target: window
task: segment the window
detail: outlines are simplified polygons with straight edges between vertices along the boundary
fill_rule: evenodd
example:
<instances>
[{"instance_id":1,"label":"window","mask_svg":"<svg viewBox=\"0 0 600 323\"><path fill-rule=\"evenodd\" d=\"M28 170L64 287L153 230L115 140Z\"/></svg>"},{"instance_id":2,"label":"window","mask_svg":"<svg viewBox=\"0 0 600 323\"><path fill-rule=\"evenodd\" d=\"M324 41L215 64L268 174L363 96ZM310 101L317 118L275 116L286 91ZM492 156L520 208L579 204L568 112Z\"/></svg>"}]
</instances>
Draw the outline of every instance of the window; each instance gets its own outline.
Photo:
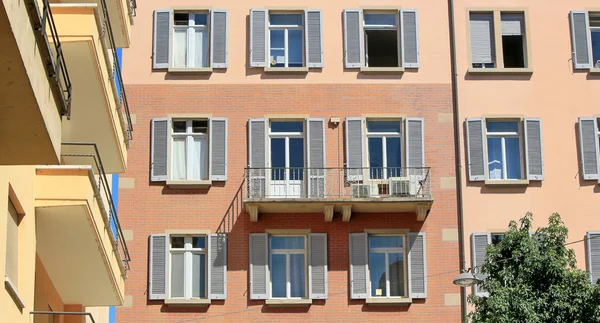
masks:
<instances>
[{"instance_id":1,"label":"window","mask_svg":"<svg viewBox=\"0 0 600 323\"><path fill-rule=\"evenodd\" d=\"M491 233L491 243L492 245L496 245L502 241L503 237L503 233Z\"/></svg>"},{"instance_id":2,"label":"window","mask_svg":"<svg viewBox=\"0 0 600 323\"><path fill-rule=\"evenodd\" d=\"M526 49L525 16L523 12L500 12L498 16L493 12L470 12L471 56L472 68L523 68L528 67ZM495 32L496 28L501 28L501 38L497 40L501 44L496 44ZM502 57L501 62L496 58Z\"/></svg>"},{"instance_id":3,"label":"window","mask_svg":"<svg viewBox=\"0 0 600 323\"><path fill-rule=\"evenodd\" d=\"M205 235L197 236L188 235L182 236L171 235L170 238L170 246L169 250L170 258L170 299L196 299L207 298L207 240Z\"/></svg>"},{"instance_id":4,"label":"window","mask_svg":"<svg viewBox=\"0 0 600 323\"><path fill-rule=\"evenodd\" d=\"M203 119L197 120L173 120L172 125L172 163L171 176L173 180L208 180L208 120Z\"/></svg>"},{"instance_id":5,"label":"window","mask_svg":"<svg viewBox=\"0 0 600 323\"><path fill-rule=\"evenodd\" d=\"M178 68L199 68L208 67L209 46L208 35L208 13L188 13L174 12L173 40L173 67Z\"/></svg>"},{"instance_id":6,"label":"window","mask_svg":"<svg viewBox=\"0 0 600 323\"><path fill-rule=\"evenodd\" d=\"M520 124L518 121L487 121L486 126L488 158L487 157L488 167L488 174L490 180L522 179L521 158L521 147Z\"/></svg>"},{"instance_id":7,"label":"window","mask_svg":"<svg viewBox=\"0 0 600 323\"><path fill-rule=\"evenodd\" d=\"M370 297L403 297L407 296L406 288L405 269L406 260L405 257L404 236L400 235L388 236L370 235L368 239L369 255L370 291Z\"/></svg>"},{"instance_id":8,"label":"window","mask_svg":"<svg viewBox=\"0 0 600 323\"><path fill-rule=\"evenodd\" d=\"M591 38L592 58L592 66L595 68L600 68L600 12L589 12L589 22Z\"/></svg>"},{"instance_id":9,"label":"window","mask_svg":"<svg viewBox=\"0 0 600 323\"><path fill-rule=\"evenodd\" d=\"M582 163L581 168L581 174L584 180L599 180L600 168L600 119L596 117L578 117L579 151L579 157Z\"/></svg>"},{"instance_id":10,"label":"window","mask_svg":"<svg viewBox=\"0 0 600 323\"><path fill-rule=\"evenodd\" d=\"M270 266L271 298L306 298L306 273L307 269L306 260L306 236L270 236Z\"/></svg>"},{"instance_id":11,"label":"window","mask_svg":"<svg viewBox=\"0 0 600 323\"><path fill-rule=\"evenodd\" d=\"M401 121L385 120L387 121L371 120L367 120L366 124L367 132L368 157L370 178L375 179L386 179L392 177L398 177L402 175L401 169L402 165L402 158L401 154L402 148Z\"/></svg>"},{"instance_id":12,"label":"window","mask_svg":"<svg viewBox=\"0 0 600 323\"><path fill-rule=\"evenodd\" d=\"M301 197L304 190L305 142L305 123L302 121L270 121L270 154L271 170L270 195L281 197Z\"/></svg>"},{"instance_id":13,"label":"window","mask_svg":"<svg viewBox=\"0 0 600 323\"><path fill-rule=\"evenodd\" d=\"M269 13L269 33L270 55L270 67L304 67L304 57L303 14L299 13Z\"/></svg>"},{"instance_id":14,"label":"window","mask_svg":"<svg viewBox=\"0 0 600 323\"><path fill-rule=\"evenodd\" d=\"M400 66L399 61L399 39L398 16L397 12L392 13L378 12L365 12L363 16L364 40L365 66L370 67L396 67Z\"/></svg>"},{"instance_id":15,"label":"window","mask_svg":"<svg viewBox=\"0 0 600 323\"><path fill-rule=\"evenodd\" d=\"M19 216L13 203L9 198L8 204L7 231L7 239L6 244L7 248L6 253L6 257L5 278L9 280L16 293L18 288L18 265L19 237L18 230Z\"/></svg>"}]
</instances>

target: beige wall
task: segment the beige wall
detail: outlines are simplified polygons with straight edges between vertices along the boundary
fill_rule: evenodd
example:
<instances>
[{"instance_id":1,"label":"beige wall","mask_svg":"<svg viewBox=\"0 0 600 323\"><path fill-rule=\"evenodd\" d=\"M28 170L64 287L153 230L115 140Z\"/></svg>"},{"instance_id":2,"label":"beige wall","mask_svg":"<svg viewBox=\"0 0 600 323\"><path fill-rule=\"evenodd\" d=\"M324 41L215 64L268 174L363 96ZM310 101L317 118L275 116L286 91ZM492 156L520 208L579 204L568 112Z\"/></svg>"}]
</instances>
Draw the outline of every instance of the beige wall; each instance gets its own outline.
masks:
<instances>
[{"instance_id":1,"label":"beige wall","mask_svg":"<svg viewBox=\"0 0 600 323\"><path fill-rule=\"evenodd\" d=\"M600 78L585 71L574 71L571 59L571 45L569 15L570 10L600 9L600 3L595 0L557 1L528 1L506 0L501 3L491 0L455 1L460 116L462 133L464 119L468 117L481 117L492 114L512 114L541 118L543 127L543 148L545 167L545 180L541 182L532 182L528 187L514 188L484 186L482 182L469 182L464 139L462 134L465 236L467 267L471 266L470 243L470 234L474 232L502 232L511 220L517 220L529 211L534 213L534 226L546 225L548 217L554 212L559 212L570 231L568 241L581 240L587 230L600 230L600 189L595 181L581 181L577 129L577 117L600 114ZM469 66L468 29L468 15L466 10L471 8L523 8L528 11L527 34L531 48L527 49L532 58L533 75L471 75L466 73ZM579 267L585 268L584 242L570 246L576 251Z\"/></svg>"},{"instance_id":2,"label":"beige wall","mask_svg":"<svg viewBox=\"0 0 600 323\"><path fill-rule=\"evenodd\" d=\"M35 298L34 309L37 311L65 311L65 305L61 299L54 285L39 258L36 255L35 291ZM51 315L35 315L33 318L34 323L48 323L52 322L57 323L63 323L63 318L56 314L53 321Z\"/></svg>"},{"instance_id":3,"label":"beige wall","mask_svg":"<svg viewBox=\"0 0 600 323\"><path fill-rule=\"evenodd\" d=\"M193 0L166 1L162 0L145 0L142 4L139 0L135 24L132 28L132 41L130 49L124 49L123 62L125 73L124 78L127 84L146 84L167 83L171 84L240 83L356 83L370 82L395 83L450 83L448 30L447 25L447 5L445 0L426 1L408 0L400 2L392 0L381 0L375 3L371 1L330 1L308 0L284 3L276 0L257 0L250 3L238 0L226 0L201 4ZM194 8L211 6L215 9L227 9L229 13L229 68L225 70L216 70L210 75L186 75L167 73L163 70L152 72L153 11L157 9L167 9L171 6ZM343 9L366 7L373 8L373 6L384 8L415 8L419 10L420 68L407 70L401 77L397 75L367 75L358 73L358 69L343 69ZM280 8L286 6L293 6L298 9L322 9L323 20L324 68L312 70L308 74L284 75L263 74L263 68L248 68L248 17L250 8Z\"/></svg>"}]
</instances>

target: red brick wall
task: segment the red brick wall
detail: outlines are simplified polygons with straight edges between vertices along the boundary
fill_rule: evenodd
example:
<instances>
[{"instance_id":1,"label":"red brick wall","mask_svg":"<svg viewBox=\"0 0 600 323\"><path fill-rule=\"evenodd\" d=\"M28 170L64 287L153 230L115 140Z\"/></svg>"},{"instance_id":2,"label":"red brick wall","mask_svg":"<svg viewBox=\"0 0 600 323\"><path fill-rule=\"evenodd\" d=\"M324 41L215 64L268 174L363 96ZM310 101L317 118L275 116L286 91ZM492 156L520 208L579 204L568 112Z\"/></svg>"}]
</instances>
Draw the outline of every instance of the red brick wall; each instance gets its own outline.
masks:
<instances>
[{"instance_id":1,"label":"red brick wall","mask_svg":"<svg viewBox=\"0 0 600 323\"><path fill-rule=\"evenodd\" d=\"M131 112L136 115L134 138L129 151L128 171L122 177L135 178L135 189L120 189L119 215L124 229L134 231L134 240L128 243L132 258L125 294L133 296L133 308L117 308L118 323L157 322L446 322L460 322L460 306L444 306L444 294L460 292L451 282L458 272L458 242L442 242L442 229L456 229L456 189L440 189L440 177L454 177L453 127L451 122L438 123L438 113L451 113L451 85L384 84L346 85L315 84L241 85L128 85L127 91ZM263 118L267 114L308 114L312 117L359 116L366 114L392 114L425 118L425 163L432 168L431 186L435 201L425 222L417 222L415 213L381 214L353 214L350 223L341 222L341 215L336 213L333 222L325 222L323 214L296 214L260 215L258 223L250 223L248 214L243 211L238 193L247 163L247 118ZM226 301L214 301L209 308L183 309L168 308L160 301L147 301L148 235L162 233L167 229L210 229L215 232L223 221L228 232L228 293ZM263 232L267 229L309 229L313 232L328 233L329 299L315 302L310 308L272 308L264 306L264 301L250 301L248 293L248 233ZM349 300L349 262L348 233L361 232L367 228L406 228L427 233L428 295L427 300L415 300L410 307L376 307L364 305L364 300ZM216 183L209 189L171 189L160 183L149 183L150 119L175 113L208 113L220 117L227 117L229 122L228 182ZM339 128L327 127L327 166L335 167L344 163L344 129L341 124Z\"/></svg>"}]
</instances>

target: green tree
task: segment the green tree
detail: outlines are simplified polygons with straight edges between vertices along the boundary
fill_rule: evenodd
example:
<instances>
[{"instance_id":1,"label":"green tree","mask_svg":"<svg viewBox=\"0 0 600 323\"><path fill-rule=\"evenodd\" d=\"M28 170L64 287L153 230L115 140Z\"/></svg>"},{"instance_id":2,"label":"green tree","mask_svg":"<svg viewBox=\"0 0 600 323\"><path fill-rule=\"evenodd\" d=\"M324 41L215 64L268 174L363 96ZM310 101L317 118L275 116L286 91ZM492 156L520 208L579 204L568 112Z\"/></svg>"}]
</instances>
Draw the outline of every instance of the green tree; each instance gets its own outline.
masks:
<instances>
[{"instance_id":1,"label":"green tree","mask_svg":"<svg viewBox=\"0 0 600 323\"><path fill-rule=\"evenodd\" d=\"M590 283L589 274L585 271L577 269L574 251L565 247L568 231L558 213L550 216L548 226L539 228L532 237L531 233L532 214L529 213L518 222L511 221L508 230L498 244L489 246L485 263L479 271L488 277L478 285L489 291L489 297L478 297L470 295L468 300L476 309L467 316L472 323L482 322L531 323L575 323L600 322L600 285Z\"/></svg>"}]
</instances>

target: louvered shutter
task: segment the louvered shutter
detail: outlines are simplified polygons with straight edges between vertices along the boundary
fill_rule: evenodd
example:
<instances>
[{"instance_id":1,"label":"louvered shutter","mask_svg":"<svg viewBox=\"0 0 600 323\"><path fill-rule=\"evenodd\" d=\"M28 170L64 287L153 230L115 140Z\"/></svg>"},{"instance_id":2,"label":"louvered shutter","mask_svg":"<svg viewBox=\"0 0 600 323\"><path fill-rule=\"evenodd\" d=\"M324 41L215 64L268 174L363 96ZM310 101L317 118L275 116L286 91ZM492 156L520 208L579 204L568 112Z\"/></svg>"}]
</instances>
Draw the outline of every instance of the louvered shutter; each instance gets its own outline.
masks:
<instances>
[{"instance_id":1,"label":"louvered shutter","mask_svg":"<svg viewBox=\"0 0 600 323\"><path fill-rule=\"evenodd\" d=\"M574 69L587 69L592 67L590 45L589 15L587 11L571 11L570 14L571 32Z\"/></svg>"},{"instance_id":2,"label":"louvered shutter","mask_svg":"<svg viewBox=\"0 0 600 323\"><path fill-rule=\"evenodd\" d=\"M587 232L587 246L588 266L588 270L590 274L590 280L594 285L600 278L600 232Z\"/></svg>"},{"instance_id":3,"label":"louvered shutter","mask_svg":"<svg viewBox=\"0 0 600 323\"><path fill-rule=\"evenodd\" d=\"M250 261L250 299L268 299L268 293L268 235L265 233L254 233L250 235L249 257Z\"/></svg>"},{"instance_id":4,"label":"louvered shutter","mask_svg":"<svg viewBox=\"0 0 600 323\"><path fill-rule=\"evenodd\" d=\"M418 14L417 10L412 10L404 9L400 11L401 27L402 60L402 66L406 68L418 68L420 64L419 53L418 21Z\"/></svg>"},{"instance_id":5,"label":"louvered shutter","mask_svg":"<svg viewBox=\"0 0 600 323\"><path fill-rule=\"evenodd\" d=\"M170 142L169 138L170 134L170 130L171 118L154 118L152 121L151 148L151 181L166 181L168 178L168 155Z\"/></svg>"},{"instance_id":6,"label":"louvered shutter","mask_svg":"<svg viewBox=\"0 0 600 323\"><path fill-rule=\"evenodd\" d=\"M352 182L362 180L363 176L364 158L364 119L360 117L347 117L345 130L346 134L346 161L348 181Z\"/></svg>"},{"instance_id":7,"label":"louvered shutter","mask_svg":"<svg viewBox=\"0 0 600 323\"><path fill-rule=\"evenodd\" d=\"M266 149L267 133L267 119L249 119L249 145L248 149L249 163L250 170L248 175L249 185L249 190L248 194L250 198L260 198L266 196L266 176L268 171L267 166L267 153Z\"/></svg>"},{"instance_id":8,"label":"louvered shutter","mask_svg":"<svg viewBox=\"0 0 600 323\"><path fill-rule=\"evenodd\" d=\"M427 271L426 248L426 233L412 232L408 234L409 245L408 260L409 297L414 298L427 298Z\"/></svg>"},{"instance_id":9,"label":"louvered shutter","mask_svg":"<svg viewBox=\"0 0 600 323\"><path fill-rule=\"evenodd\" d=\"M306 45L306 56L307 66L310 68L323 68L323 50L322 15L321 10L305 10Z\"/></svg>"},{"instance_id":10,"label":"louvered shutter","mask_svg":"<svg viewBox=\"0 0 600 323\"><path fill-rule=\"evenodd\" d=\"M150 245L149 262L149 300L163 300L167 298L168 282L168 235L164 234L157 234L153 235L150 235L149 241Z\"/></svg>"},{"instance_id":11,"label":"louvered shutter","mask_svg":"<svg viewBox=\"0 0 600 323\"><path fill-rule=\"evenodd\" d=\"M362 42L363 44L362 21L362 11L359 9L344 9L344 56L345 68L360 68L363 64L363 49Z\"/></svg>"},{"instance_id":12,"label":"louvered shutter","mask_svg":"<svg viewBox=\"0 0 600 323\"><path fill-rule=\"evenodd\" d=\"M466 118L466 126L467 148L468 161L469 181L485 181L485 175L484 140L484 120L481 118Z\"/></svg>"},{"instance_id":13,"label":"louvered shutter","mask_svg":"<svg viewBox=\"0 0 600 323\"><path fill-rule=\"evenodd\" d=\"M502 35L507 36L519 36L525 34L524 15L523 13L502 13L501 18L501 27Z\"/></svg>"},{"instance_id":14,"label":"louvered shutter","mask_svg":"<svg viewBox=\"0 0 600 323\"><path fill-rule=\"evenodd\" d=\"M327 234L323 233L313 233L309 235L309 298L314 299L327 299L328 295L328 282L327 249Z\"/></svg>"},{"instance_id":15,"label":"louvered shutter","mask_svg":"<svg viewBox=\"0 0 600 323\"><path fill-rule=\"evenodd\" d=\"M267 67L267 38L268 10L264 9L250 9L250 67Z\"/></svg>"},{"instance_id":16,"label":"louvered shutter","mask_svg":"<svg viewBox=\"0 0 600 323\"><path fill-rule=\"evenodd\" d=\"M472 63L479 63L483 64L490 63L494 63L495 44L494 39L494 34L493 13L470 13L470 28Z\"/></svg>"},{"instance_id":17,"label":"louvered shutter","mask_svg":"<svg viewBox=\"0 0 600 323\"><path fill-rule=\"evenodd\" d=\"M169 68L170 47L172 24L172 10L154 10L154 28L153 49L153 53L152 57L153 61L153 68L156 69Z\"/></svg>"},{"instance_id":18,"label":"louvered shutter","mask_svg":"<svg viewBox=\"0 0 600 323\"><path fill-rule=\"evenodd\" d=\"M209 261L208 272L208 281L209 299L226 299L227 291L227 240L225 234L210 234L208 238L208 257Z\"/></svg>"},{"instance_id":19,"label":"louvered shutter","mask_svg":"<svg viewBox=\"0 0 600 323\"><path fill-rule=\"evenodd\" d=\"M228 138L227 134L228 130L228 123L227 118L210 118L209 134L210 160L209 159L210 177L212 181L223 181L227 180L227 176Z\"/></svg>"},{"instance_id":20,"label":"louvered shutter","mask_svg":"<svg viewBox=\"0 0 600 323\"><path fill-rule=\"evenodd\" d=\"M406 118L405 121L406 150L407 157L406 158L407 163L407 167L415 167L419 168L424 167L424 118ZM417 174L423 172L414 172Z\"/></svg>"},{"instance_id":21,"label":"louvered shutter","mask_svg":"<svg viewBox=\"0 0 600 323\"><path fill-rule=\"evenodd\" d=\"M368 246L367 233L351 233L349 237L350 243L350 279L351 299L366 299L368 296L368 278L367 274L368 258Z\"/></svg>"},{"instance_id":22,"label":"louvered shutter","mask_svg":"<svg viewBox=\"0 0 600 323\"><path fill-rule=\"evenodd\" d=\"M600 172L598 126L596 118L580 117L578 121L579 125L580 158L582 165L583 180L598 180Z\"/></svg>"},{"instance_id":23,"label":"louvered shutter","mask_svg":"<svg viewBox=\"0 0 600 323\"><path fill-rule=\"evenodd\" d=\"M480 273L481 267L485 262L488 247L491 243L491 233L473 233L471 236L471 244L472 264L472 268L475 268L476 273ZM474 295L482 297L486 297L490 294L484 290L477 284L473 285ZM479 278L484 278L486 277L480 274Z\"/></svg>"},{"instance_id":24,"label":"louvered shutter","mask_svg":"<svg viewBox=\"0 0 600 323\"><path fill-rule=\"evenodd\" d=\"M229 30L228 17L228 10L211 10L210 30L211 47L211 53L210 57L211 61L211 66L214 68L228 68L228 34Z\"/></svg>"},{"instance_id":25,"label":"louvered shutter","mask_svg":"<svg viewBox=\"0 0 600 323\"><path fill-rule=\"evenodd\" d=\"M527 179L532 180L543 180L544 178L543 144L542 137L542 124L540 118L524 118L525 140L525 147L527 171Z\"/></svg>"},{"instance_id":26,"label":"louvered shutter","mask_svg":"<svg viewBox=\"0 0 600 323\"><path fill-rule=\"evenodd\" d=\"M307 121L307 132L308 154L309 192L308 191L309 197L317 197L321 198L325 197L325 139L325 119L319 118L309 118Z\"/></svg>"}]
</instances>

